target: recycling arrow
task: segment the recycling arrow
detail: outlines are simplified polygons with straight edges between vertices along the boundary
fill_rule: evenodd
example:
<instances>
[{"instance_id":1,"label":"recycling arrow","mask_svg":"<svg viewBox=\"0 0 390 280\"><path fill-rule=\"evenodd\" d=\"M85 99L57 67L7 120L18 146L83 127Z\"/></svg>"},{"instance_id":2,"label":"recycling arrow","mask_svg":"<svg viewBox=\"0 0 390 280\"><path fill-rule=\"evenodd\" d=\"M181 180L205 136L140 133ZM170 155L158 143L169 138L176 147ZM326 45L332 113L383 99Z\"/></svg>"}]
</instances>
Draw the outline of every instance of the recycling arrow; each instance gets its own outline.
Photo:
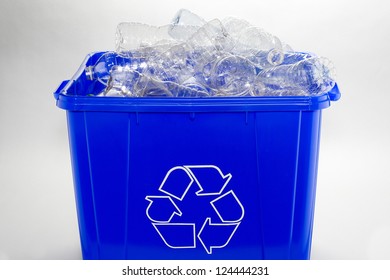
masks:
<instances>
[{"instance_id":1,"label":"recycling arrow","mask_svg":"<svg viewBox=\"0 0 390 280\"><path fill-rule=\"evenodd\" d=\"M210 202L212 206L215 210L222 222L237 222L241 220L244 216L244 209L241 203L238 199L233 190L231 190L222 195Z\"/></svg>"},{"instance_id":2,"label":"recycling arrow","mask_svg":"<svg viewBox=\"0 0 390 280\"><path fill-rule=\"evenodd\" d=\"M164 242L168 247L176 249L181 248L196 248L195 231L195 224L191 223L168 223L162 224L154 223L153 225Z\"/></svg>"},{"instance_id":3,"label":"recycling arrow","mask_svg":"<svg viewBox=\"0 0 390 280\"><path fill-rule=\"evenodd\" d=\"M211 223L211 218L206 218L205 222L199 232L197 237L204 247L208 254L212 254L212 250L215 248L221 248L225 247L233 236L238 227L241 222L235 223Z\"/></svg>"},{"instance_id":4,"label":"recycling arrow","mask_svg":"<svg viewBox=\"0 0 390 280\"><path fill-rule=\"evenodd\" d=\"M189 172L186 168L181 166L176 166L178 167L171 168L167 173L161 185L160 186L159 190L179 200L182 200L193 182L193 178L191 176Z\"/></svg>"},{"instance_id":5,"label":"recycling arrow","mask_svg":"<svg viewBox=\"0 0 390 280\"><path fill-rule=\"evenodd\" d=\"M146 213L148 217L151 221L158 222L170 222L172 218L176 215L180 216L183 214L182 213L179 208L178 208L170 196L147 196L145 199L150 202L146 210Z\"/></svg>"},{"instance_id":6,"label":"recycling arrow","mask_svg":"<svg viewBox=\"0 0 390 280\"><path fill-rule=\"evenodd\" d=\"M232 177L231 173L224 175L222 172L217 166L211 165L202 165L192 166L184 166L191 174L193 178L201 190L195 193L199 196L214 195L221 194L226 186L229 182Z\"/></svg>"},{"instance_id":7,"label":"recycling arrow","mask_svg":"<svg viewBox=\"0 0 390 280\"><path fill-rule=\"evenodd\" d=\"M158 190L165 195L151 195L144 197L149 203L146 209L146 214L160 237L167 247L174 249L178 249L197 248L201 243L208 254L212 254L214 248L222 248L227 246L244 217L245 212L243 206L232 189L225 191L225 188L232 178L230 173L224 174L219 167L212 165L185 165L172 167L166 174ZM205 212L199 211L203 216L197 217L198 213L188 215L185 211L196 211L198 203L192 199L199 199L200 205L211 208L208 211L205 207ZM178 207L179 205L186 214L182 216L182 212ZM184 200L190 189L192 193ZM194 183L195 188L190 188ZM211 220L213 216L213 222Z\"/></svg>"}]
</instances>

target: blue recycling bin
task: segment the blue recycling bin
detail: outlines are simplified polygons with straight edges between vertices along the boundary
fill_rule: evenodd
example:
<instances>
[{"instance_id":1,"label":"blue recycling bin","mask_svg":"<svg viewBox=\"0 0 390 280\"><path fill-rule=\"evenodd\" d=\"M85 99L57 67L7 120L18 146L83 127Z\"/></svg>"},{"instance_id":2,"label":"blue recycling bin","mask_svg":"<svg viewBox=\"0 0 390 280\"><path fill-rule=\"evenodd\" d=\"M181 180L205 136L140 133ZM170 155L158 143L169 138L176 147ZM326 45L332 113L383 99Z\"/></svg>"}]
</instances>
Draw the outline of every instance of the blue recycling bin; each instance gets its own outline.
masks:
<instances>
[{"instance_id":1,"label":"blue recycling bin","mask_svg":"<svg viewBox=\"0 0 390 280\"><path fill-rule=\"evenodd\" d=\"M78 218L83 259L310 259L322 111L341 96L336 86L328 93L317 96L262 97L168 98L137 98L99 97L90 96L101 90L101 84L86 79L85 68L94 64L101 54L97 53L88 55L74 78L61 84L54 94L58 107L66 111Z\"/></svg>"}]
</instances>

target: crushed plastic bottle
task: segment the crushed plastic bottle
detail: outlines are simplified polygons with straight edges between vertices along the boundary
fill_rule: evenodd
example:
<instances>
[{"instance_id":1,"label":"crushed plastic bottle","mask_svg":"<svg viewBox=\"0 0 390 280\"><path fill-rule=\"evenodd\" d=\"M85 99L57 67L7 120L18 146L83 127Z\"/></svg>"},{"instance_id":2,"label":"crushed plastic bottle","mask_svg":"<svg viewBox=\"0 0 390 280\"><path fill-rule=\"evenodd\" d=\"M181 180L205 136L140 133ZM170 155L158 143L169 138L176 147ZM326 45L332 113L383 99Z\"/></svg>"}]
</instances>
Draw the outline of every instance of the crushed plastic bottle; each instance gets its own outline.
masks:
<instances>
[{"instance_id":1,"label":"crushed plastic bottle","mask_svg":"<svg viewBox=\"0 0 390 280\"><path fill-rule=\"evenodd\" d=\"M124 22L119 24L118 24L116 32L116 51L120 53L123 52L134 51L150 47L156 48L161 47L168 46L173 43L174 39L169 36L168 31L169 27L168 25L159 27L149 25L140 23L132 23Z\"/></svg>"},{"instance_id":2,"label":"crushed plastic bottle","mask_svg":"<svg viewBox=\"0 0 390 280\"><path fill-rule=\"evenodd\" d=\"M87 79L92 80L97 80L106 86L110 76L112 67L117 66L125 66L131 63L128 57L123 56L118 54L114 52L107 52L101 56L94 66L90 66L85 69Z\"/></svg>"},{"instance_id":3,"label":"crushed plastic bottle","mask_svg":"<svg viewBox=\"0 0 390 280\"><path fill-rule=\"evenodd\" d=\"M249 62L248 60L243 57L233 55L229 55L218 60L213 67L211 75L211 82L213 86L217 91L219 95L236 96L243 96L248 95L250 88L253 83L256 76L256 71L254 65Z\"/></svg>"},{"instance_id":4,"label":"crushed plastic bottle","mask_svg":"<svg viewBox=\"0 0 390 280\"><path fill-rule=\"evenodd\" d=\"M310 53L294 52L290 46L275 36L243 20L230 17L221 20L217 19L208 21L183 8L174 17L170 25L154 26L138 23L119 23L116 32L116 51L104 53L95 65L86 67L85 72L88 79L97 81L105 86L105 90L96 95L111 97L213 97L226 96L230 97L247 96L305 96L321 94L330 91L335 84L334 68L330 61Z\"/></svg>"},{"instance_id":5,"label":"crushed plastic bottle","mask_svg":"<svg viewBox=\"0 0 390 280\"><path fill-rule=\"evenodd\" d=\"M271 88L277 90L284 90L288 89L296 95L302 95L294 93L301 90L314 95L325 92L330 91L335 84L334 79L334 72L332 71L331 62L325 58L312 57L310 58L304 59L292 64L285 64L262 70L258 75L258 77L267 88Z\"/></svg>"},{"instance_id":6,"label":"crushed plastic bottle","mask_svg":"<svg viewBox=\"0 0 390 280\"><path fill-rule=\"evenodd\" d=\"M168 31L169 35L173 38L180 41L186 41L203 26L206 24L206 21L197 15L185 9L180 9L174 17Z\"/></svg>"}]
</instances>

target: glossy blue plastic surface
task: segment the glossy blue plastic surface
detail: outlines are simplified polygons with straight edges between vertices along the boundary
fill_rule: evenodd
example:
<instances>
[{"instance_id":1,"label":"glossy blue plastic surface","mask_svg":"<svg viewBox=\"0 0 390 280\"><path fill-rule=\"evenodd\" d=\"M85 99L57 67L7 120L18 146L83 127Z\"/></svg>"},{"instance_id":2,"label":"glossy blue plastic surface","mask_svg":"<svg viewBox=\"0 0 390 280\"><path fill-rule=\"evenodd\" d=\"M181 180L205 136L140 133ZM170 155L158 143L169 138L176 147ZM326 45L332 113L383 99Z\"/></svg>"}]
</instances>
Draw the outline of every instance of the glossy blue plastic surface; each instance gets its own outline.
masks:
<instances>
[{"instance_id":1,"label":"glossy blue plastic surface","mask_svg":"<svg viewBox=\"0 0 390 280\"><path fill-rule=\"evenodd\" d=\"M329 106L332 93L314 97L258 98L229 98L179 99L169 98L159 99L82 97L93 92L95 86L85 79L81 70L73 80L63 83L56 92L57 106L67 110L68 127L78 216L83 259L309 259L311 246L321 119L321 110ZM84 64L93 64L93 54ZM332 96L340 96L336 88Z\"/></svg>"}]
</instances>

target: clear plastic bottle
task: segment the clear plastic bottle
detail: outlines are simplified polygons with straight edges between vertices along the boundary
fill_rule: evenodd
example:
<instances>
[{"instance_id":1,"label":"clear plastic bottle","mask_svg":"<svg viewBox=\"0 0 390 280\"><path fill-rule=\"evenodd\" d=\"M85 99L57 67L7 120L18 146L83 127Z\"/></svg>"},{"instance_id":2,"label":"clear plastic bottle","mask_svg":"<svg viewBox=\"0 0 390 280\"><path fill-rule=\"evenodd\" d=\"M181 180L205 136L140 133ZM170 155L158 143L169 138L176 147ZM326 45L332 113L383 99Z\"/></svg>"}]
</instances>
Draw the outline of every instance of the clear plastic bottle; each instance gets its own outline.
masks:
<instances>
[{"instance_id":1,"label":"clear plastic bottle","mask_svg":"<svg viewBox=\"0 0 390 280\"><path fill-rule=\"evenodd\" d=\"M108 82L107 86L105 90L100 96L123 97L130 97L135 95L134 88L135 81L139 79L139 73L136 72L128 67L117 66L113 66L110 73L110 78Z\"/></svg>"},{"instance_id":2,"label":"clear plastic bottle","mask_svg":"<svg viewBox=\"0 0 390 280\"><path fill-rule=\"evenodd\" d=\"M262 70L258 75L258 80L262 82L266 88L273 90L280 90L285 91L289 89L291 93L286 92L285 95L294 95L294 89L302 89L298 92L307 92L307 94L312 95L320 94L328 91L332 89L335 83L335 76L332 63L327 58L314 57L301 60L292 64L283 64L275 67Z\"/></svg>"},{"instance_id":3,"label":"clear plastic bottle","mask_svg":"<svg viewBox=\"0 0 390 280\"><path fill-rule=\"evenodd\" d=\"M198 50L199 48L207 50L214 53L223 51L224 52L229 52L234 46L233 40L224 27L221 21L216 19L210 21L205 24L200 28L187 40L187 44L194 50Z\"/></svg>"},{"instance_id":4,"label":"clear plastic bottle","mask_svg":"<svg viewBox=\"0 0 390 280\"><path fill-rule=\"evenodd\" d=\"M167 83L160 80L147 74L141 73L129 67L114 66L112 69L110 78L106 90L100 95L104 96L125 97L140 97L163 96L172 96L172 94L168 88Z\"/></svg>"},{"instance_id":5,"label":"clear plastic bottle","mask_svg":"<svg viewBox=\"0 0 390 280\"><path fill-rule=\"evenodd\" d=\"M196 77L192 77L182 83L177 89L175 96L182 97L206 97L210 95L209 92L206 87L198 82L195 78Z\"/></svg>"},{"instance_id":6,"label":"clear plastic bottle","mask_svg":"<svg viewBox=\"0 0 390 280\"><path fill-rule=\"evenodd\" d=\"M125 52L138 50L142 50L143 48L147 48L154 47L152 48L164 47L168 48L175 43L171 36L168 33L170 27L169 25L161 26L159 27L140 23L128 22L122 22L117 25L116 36L116 46L115 50L120 53Z\"/></svg>"},{"instance_id":7,"label":"clear plastic bottle","mask_svg":"<svg viewBox=\"0 0 390 280\"><path fill-rule=\"evenodd\" d=\"M199 97L212 96L266 96L311 95L323 93L331 89L335 83L333 68L328 60L319 58L312 54L295 52L275 36L259 28L250 25L247 21L234 18L216 19L207 22L200 17L187 10L182 9L175 16L171 24L159 27L138 23L121 23L117 25L116 40L116 52L109 52L102 55L95 65L87 67L85 71L88 79L98 81L107 87L102 95L109 96L181 96Z\"/></svg>"},{"instance_id":8,"label":"clear plastic bottle","mask_svg":"<svg viewBox=\"0 0 390 280\"><path fill-rule=\"evenodd\" d=\"M204 25L206 24L206 21L197 15L185 9L180 9L174 17L168 31L169 35L176 40L181 41L186 41L196 32Z\"/></svg>"},{"instance_id":9,"label":"clear plastic bottle","mask_svg":"<svg viewBox=\"0 0 390 280\"><path fill-rule=\"evenodd\" d=\"M113 52L107 52L103 54L93 66L86 67L85 72L87 79L92 80L97 80L103 84L107 85L112 67L116 66L120 66L125 67L126 65L130 65L131 61L130 57L120 55L120 54Z\"/></svg>"},{"instance_id":10,"label":"clear plastic bottle","mask_svg":"<svg viewBox=\"0 0 390 280\"><path fill-rule=\"evenodd\" d=\"M310 53L304 52L294 52L288 51L290 52L285 52L284 59L282 64L294 64L300 61L305 60L310 58L315 57L315 55Z\"/></svg>"},{"instance_id":11,"label":"clear plastic bottle","mask_svg":"<svg viewBox=\"0 0 390 280\"><path fill-rule=\"evenodd\" d=\"M235 54L247 57L261 69L275 66L281 64L284 59L284 53L283 44L279 38L257 27L251 26L248 22L231 18L229 18L223 21L228 33L234 38L234 47L231 51Z\"/></svg>"},{"instance_id":12,"label":"clear plastic bottle","mask_svg":"<svg viewBox=\"0 0 390 280\"><path fill-rule=\"evenodd\" d=\"M211 87L216 91L219 96L243 96L249 94L250 88L253 83L256 76L256 71L254 66L246 58L234 55L228 55L216 61L211 70L210 81Z\"/></svg>"}]
</instances>

